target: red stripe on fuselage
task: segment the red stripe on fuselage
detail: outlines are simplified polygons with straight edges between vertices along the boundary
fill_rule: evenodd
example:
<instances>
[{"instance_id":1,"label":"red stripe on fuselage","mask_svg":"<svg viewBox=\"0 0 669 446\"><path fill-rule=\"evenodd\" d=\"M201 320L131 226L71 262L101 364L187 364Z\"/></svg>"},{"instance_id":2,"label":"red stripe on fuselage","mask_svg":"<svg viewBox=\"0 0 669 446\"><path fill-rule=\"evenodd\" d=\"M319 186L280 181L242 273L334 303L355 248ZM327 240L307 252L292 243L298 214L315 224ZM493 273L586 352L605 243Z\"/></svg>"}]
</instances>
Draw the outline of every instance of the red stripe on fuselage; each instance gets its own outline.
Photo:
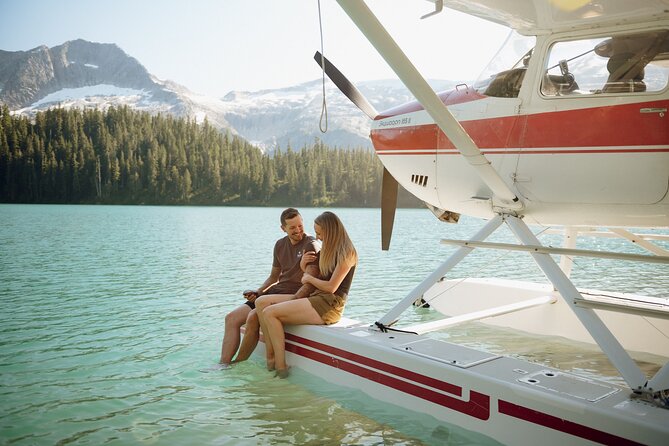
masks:
<instances>
[{"instance_id":1,"label":"red stripe on fuselage","mask_svg":"<svg viewBox=\"0 0 669 446\"><path fill-rule=\"evenodd\" d=\"M532 154L546 155L565 154L605 154L628 153L669 153L669 147L663 148L644 148L631 147L627 148L593 148L571 149L537 150L527 149L521 150L517 149L499 150L482 150L481 152L485 155L523 154L527 155ZM377 155L408 155L412 156L417 155L428 155L432 156L439 155L459 155L459 152L452 150L441 150L437 151L433 150L429 151L423 150L410 150L398 151L392 150L390 151L377 151Z\"/></svg>"},{"instance_id":2,"label":"red stripe on fuselage","mask_svg":"<svg viewBox=\"0 0 669 446\"><path fill-rule=\"evenodd\" d=\"M658 114L652 113L648 114L640 113L640 108L669 108L669 101L656 101L650 102L554 112L465 121L460 123L481 150L510 147L521 153L528 153L533 148L575 148L618 147L622 150L629 146L669 146L669 127ZM372 130L371 137L376 151L409 150L421 151L454 150L454 145L434 123L426 125L377 129ZM563 153L559 149L554 153Z\"/></svg>"}]
</instances>

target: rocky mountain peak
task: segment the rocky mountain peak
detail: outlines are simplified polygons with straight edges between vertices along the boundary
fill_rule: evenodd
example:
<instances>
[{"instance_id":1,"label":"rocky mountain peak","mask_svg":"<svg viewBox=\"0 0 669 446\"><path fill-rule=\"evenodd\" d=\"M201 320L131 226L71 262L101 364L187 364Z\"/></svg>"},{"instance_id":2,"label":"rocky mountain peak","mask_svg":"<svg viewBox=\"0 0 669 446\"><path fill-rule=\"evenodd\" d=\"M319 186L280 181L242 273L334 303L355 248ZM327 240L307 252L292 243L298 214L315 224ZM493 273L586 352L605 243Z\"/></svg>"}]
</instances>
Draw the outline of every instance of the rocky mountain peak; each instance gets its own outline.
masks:
<instances>
[{"instance_id":1,"label":"rocky mountain peak","mask_svg":"<svg viewBox=\"0 0 669 446\"><path fill-rule=\"evenodd\" d=\"M28 51L9 52L3 51L0 55L0 85L3 89L0 93L0 100L13 109L26 107L49 94L67 88L76 88L104 84L143 90L157 90L158 88L145 68L135 59L129 56L115 44L96 43L78 39L50 48L42 45Z\"/></svg>"}]
</instances>

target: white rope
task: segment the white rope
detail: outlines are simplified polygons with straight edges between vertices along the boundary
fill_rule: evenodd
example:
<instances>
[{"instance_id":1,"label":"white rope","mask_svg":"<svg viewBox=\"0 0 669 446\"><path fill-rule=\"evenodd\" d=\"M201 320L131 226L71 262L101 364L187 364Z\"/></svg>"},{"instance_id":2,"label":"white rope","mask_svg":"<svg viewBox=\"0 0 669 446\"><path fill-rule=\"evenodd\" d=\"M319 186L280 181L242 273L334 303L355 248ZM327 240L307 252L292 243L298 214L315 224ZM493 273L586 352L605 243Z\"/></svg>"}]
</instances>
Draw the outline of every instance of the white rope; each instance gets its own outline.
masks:
<instances>
[{"instance_id":1,"label":"white rope","mask_svg":"<svg viewBox=\"0 0 669 446\"><path fill-rule=\"evenodd\" d=\"M322 95L323 93L321 114L319 124L320 131L323 133L326 133L328 128L327 106L326 102L325 83L325 78L326 76L324 67L325 63L323 39L323 33L321 11L321 4L320 0L318 0L319 27L320 29L321 56L322 78Z\"/></svg>"}]
</instances>

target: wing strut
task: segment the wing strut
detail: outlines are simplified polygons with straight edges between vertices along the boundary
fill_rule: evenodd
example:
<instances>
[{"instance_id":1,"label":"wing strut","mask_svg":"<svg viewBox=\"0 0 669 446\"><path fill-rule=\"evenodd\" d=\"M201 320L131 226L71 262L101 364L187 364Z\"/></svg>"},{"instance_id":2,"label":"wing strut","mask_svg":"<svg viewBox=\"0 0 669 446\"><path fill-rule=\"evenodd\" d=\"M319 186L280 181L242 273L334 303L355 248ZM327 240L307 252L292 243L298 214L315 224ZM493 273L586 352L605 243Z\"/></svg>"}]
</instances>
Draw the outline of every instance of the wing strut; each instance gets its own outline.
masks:
<instances>
[{"instance_id":1,"label":"wing strut","mask_svg":"<svg viewBox=\"0 0 669 446\"><path fill-rule=\"evenodd\" d=\"M479 176L492 192L497 206L516 211L523 207L516 195L504 181L481 152L474 142L432 89L364 2L359 0L337 0L341 7L385 60L450 140L461 154L475 170Z\"/></svg>"}]
</instances>

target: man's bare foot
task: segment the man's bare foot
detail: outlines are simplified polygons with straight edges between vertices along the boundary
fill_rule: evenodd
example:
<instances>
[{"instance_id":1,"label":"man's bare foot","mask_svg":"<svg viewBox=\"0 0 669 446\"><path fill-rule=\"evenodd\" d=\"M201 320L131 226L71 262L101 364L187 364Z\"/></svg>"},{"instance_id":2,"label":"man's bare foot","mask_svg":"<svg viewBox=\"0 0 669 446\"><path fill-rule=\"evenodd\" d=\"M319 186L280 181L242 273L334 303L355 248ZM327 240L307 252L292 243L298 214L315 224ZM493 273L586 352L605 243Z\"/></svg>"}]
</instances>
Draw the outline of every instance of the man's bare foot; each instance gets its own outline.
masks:
<instances>
[{"instance_id":1,"label":"man's bare foot","mask_svg":"<svg viewBox=\"0 0 669 446\"><path fill-rule=\"evenodd\" d=\"M214 365L205 369L200 370L201 372L206 373L230 369L231 365L227 363L218 363Z\"/></svg>"}]
</instances>

